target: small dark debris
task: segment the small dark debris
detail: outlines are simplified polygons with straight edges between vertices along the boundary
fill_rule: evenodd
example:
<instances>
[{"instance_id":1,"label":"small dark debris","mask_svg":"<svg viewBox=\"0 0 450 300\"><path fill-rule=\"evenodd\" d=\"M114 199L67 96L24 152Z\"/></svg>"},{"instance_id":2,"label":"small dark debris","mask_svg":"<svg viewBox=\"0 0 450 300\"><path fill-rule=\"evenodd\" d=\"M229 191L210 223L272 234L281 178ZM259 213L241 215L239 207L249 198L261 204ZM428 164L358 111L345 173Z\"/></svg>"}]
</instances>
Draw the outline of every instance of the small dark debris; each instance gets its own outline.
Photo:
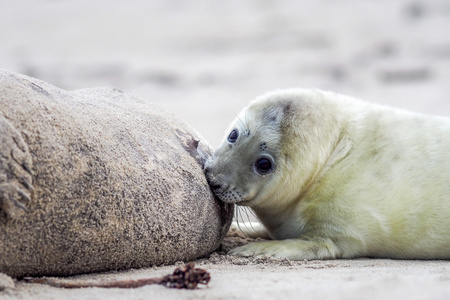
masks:
<instances>
[{"instance_id":1,"label":"small dark debris","mask_svg":"<svg viewBox=\"0 0 450 300\"><path fill-rule=\"evenodd\" d=\"M200 284L207 285L211 278L209 272L203 269L195 268L194 264L191 262L184 266L176 268L173 274L158 278L147 278L135 280L123 280L100 282L59 280L54 278L25 278L25 282L33 283L46 284L54 287L65 288L90 288L94 287L103 288L135 288L153 284L159 284L169 288L186 289L195 289Z\"/></svg>"},{"instance_id":2,"label":"small dark debris","mask_svg":"<svg viewBox=\"0 0 450 300\"><path fill-rule=\"evenodd\" d=\"M168 275L163 278L160 284L170 288L184 289L195 289L198 284L202 284L207 285L211 278L209 272L203 269L195 268L194 264L191 262L182 267L177 268L172 275Z\"/></svg>"}]
</instances>

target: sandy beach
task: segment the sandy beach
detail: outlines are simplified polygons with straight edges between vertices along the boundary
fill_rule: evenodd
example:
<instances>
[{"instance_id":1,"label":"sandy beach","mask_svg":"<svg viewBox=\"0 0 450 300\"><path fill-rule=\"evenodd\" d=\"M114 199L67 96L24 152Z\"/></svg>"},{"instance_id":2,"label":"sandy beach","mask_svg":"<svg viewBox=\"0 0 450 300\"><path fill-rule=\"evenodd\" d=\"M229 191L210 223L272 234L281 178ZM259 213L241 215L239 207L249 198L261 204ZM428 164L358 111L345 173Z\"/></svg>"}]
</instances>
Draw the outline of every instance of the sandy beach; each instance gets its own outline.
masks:
<instances>
[{"instance_id":1,"label":"sandy beach","mask_svg":"<svg viewBox=\"0 0 450 300\"><path fill-rule=\"evenodd\" d=\"M0 68L32 76L64 89L71 90L102 86L112 86L159 105L180 118L199 132L214 147L218 146L230 121L251 99L270 90L297 87L331 90L373 102L429 114L450 116L450 0L359 1L355 0L285 1L226 1L218 2L195 0L146 1L30 0L14 1L0 0ZM302 299L450 299L450 261L408 261L381 259L368 259L296 262L272 259L245 259L226 256L223 250L195 262L198 267L208 270L212 278L209 285L195 290L176 290L154 285L135 289L107 289L93 288L68 290L17 281L16 289L0 292L0 299ZM172 272L176 265L136 270L128 270L78 276L71 279L107 280L162 276Z\"/></svg>"},{"instance_id":2,"label":"sandy beach","mask_svg":"<svg viewBox=\"0 0 450 300\"><path fill-rule=\"evenodd\" d=\"M233 236L226 238L220 250L212 254L207 258L202 258L195 261L196 267L205 269L212 275L208 286L201 286L194 290L185 290L171 289L158 285L151 285L133 289L109 289L99 288L65 289L44 285L18 282L15 290L8 290L2 294L2 299L115 299L282 299L412 299L448 299L450 292L450 261L432 261L368 259L313 261L290 261L286 259L260 258L242 258L225 255L225 251L231 247L253 241ZM111 272L103 274L91 274L59 279L74 282L86 281L95 282L136 279L159 277L171 274L176 267L184 265L182 261L173 266L156 267L145 269Z\"/></svg>"}]
</instances>

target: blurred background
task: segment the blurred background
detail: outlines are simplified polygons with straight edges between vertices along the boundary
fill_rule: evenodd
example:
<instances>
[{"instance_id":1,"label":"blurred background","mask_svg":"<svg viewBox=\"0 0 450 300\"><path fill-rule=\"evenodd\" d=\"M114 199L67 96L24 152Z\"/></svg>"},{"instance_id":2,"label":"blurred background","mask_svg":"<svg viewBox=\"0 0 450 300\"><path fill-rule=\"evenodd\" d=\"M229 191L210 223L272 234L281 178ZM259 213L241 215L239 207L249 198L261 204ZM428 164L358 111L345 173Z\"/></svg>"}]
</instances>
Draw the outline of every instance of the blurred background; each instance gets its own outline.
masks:
<instances>
[{"instance_id":1,"label":"blurred background","mask_svg":"<svg viewBox=\"0 0 450 300\"><path fill-rule=\"evenodd\" d=\"M67 90L103 86L112 86L166 108L193 127L216 148L219 144L228 125L238 112L253 98L270 90L297 87L326 89L348 94L368 101L386 104L420 112L450 116L450 1L446 0L296 0L229 0L222 1L178 0L140 0L126 1L104 0L0 0L0 68L6 69L35 77Z\"/></svg>"}]
</instances>

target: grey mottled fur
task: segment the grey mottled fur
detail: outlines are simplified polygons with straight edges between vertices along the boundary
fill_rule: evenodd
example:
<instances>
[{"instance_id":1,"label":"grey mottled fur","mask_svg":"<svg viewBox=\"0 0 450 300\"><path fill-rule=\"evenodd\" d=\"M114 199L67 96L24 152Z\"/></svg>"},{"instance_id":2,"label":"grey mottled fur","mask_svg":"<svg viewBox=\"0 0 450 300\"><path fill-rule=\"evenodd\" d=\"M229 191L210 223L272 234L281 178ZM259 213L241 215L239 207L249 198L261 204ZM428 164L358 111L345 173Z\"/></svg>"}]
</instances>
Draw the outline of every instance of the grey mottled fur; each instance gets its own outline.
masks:
<instances>
[{"instance_id":1,"label":"grey mottled fur","mask_svg":"<svg viewBox=\"0 0 450 300\"><path fill-rule=\"evenodd\" d=\"M115 269L144 267L190 260L215 250L230 225L234 207L215 200L208 186L201 167L204 158L209 152L205 144L193 130L159 108L134 98L118 90L107 88L81 90L68 92L32 78L0 70L0 271L14 277L46 275L66 275Z\"/></svg>"}]
</instances>

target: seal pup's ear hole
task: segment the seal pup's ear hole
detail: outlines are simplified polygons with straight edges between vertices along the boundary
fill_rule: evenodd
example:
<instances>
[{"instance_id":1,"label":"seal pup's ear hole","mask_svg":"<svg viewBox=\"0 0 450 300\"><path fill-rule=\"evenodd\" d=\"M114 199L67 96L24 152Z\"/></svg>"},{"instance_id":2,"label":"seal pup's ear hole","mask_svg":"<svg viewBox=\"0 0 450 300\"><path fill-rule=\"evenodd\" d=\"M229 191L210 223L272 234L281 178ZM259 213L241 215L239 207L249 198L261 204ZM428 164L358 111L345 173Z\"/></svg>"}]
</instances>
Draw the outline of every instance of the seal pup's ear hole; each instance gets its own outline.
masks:
<instances>
[{"instance_id":1,"label":"seal pup's ear hole","mask_svg":"<svg viewBox=\"0 0 450 300\"><path fill-rule=\"evenodd\" d=\"M293 105L292 101L288 100L276 104L272 106L271 106L263 112L263 120L269 124L279 125L286 116L290 115L293 109Z\"/></svg>"}]
</instances>

